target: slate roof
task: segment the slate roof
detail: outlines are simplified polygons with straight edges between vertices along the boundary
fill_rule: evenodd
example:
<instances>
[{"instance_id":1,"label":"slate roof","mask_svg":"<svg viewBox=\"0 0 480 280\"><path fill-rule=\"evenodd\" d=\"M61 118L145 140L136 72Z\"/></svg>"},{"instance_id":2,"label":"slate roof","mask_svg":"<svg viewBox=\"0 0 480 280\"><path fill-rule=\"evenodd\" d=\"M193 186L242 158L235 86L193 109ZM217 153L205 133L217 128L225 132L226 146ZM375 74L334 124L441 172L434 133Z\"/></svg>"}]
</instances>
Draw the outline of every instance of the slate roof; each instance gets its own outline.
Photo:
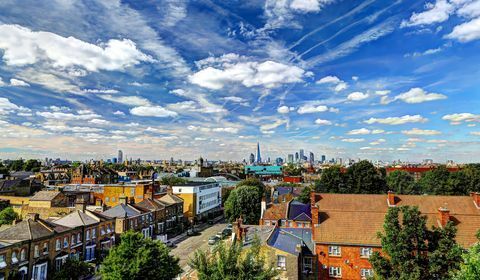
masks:
<instances>
[{"instance_id":1,"label":"slate roof","mask_svg":"<svg viewBox=\"0 0 480 280\"><path fill-rule=\"evenodd\" d=\"M383 228L384 218L388 210L387 195L375 194L317 194L317 200L316 204L319 208L319 223L315 225L314 241L320 243L327 243L350 244L380 246L380 241L377 236L377 232L381 232ZM469 247L478 241L475 234L480 228L480 210L475 205L471 196L444 196L422 195L395 195L395 206L405 205L418 206L421 213L427 217L427 227L439 226L438 211L439 207L447 207L450 211L450 220L454 222L458 230L456 239L459 244L465 247Z\"/></svg>"},{"instance_id":2,"label":"slate roof","mask_svg":"<svg viewBox=\"0 0 480 280\"><path fill-rule=\"evenodd\" d=\"M165 203L169 205L180 203L183 203L183 199L175 195L166 193L168 194L166 194L157 200L163 203Z\"/></svg>"},{"instance_id":3,"label":"slate roof","mask_svg":"<svg viewBox=\"0 0 480 280\"><path fill-rule=\"evenodd\" d=\"M100 222L100 220L92 214L89 214L88 209L84 212L80 211L81 210L77 210L61 218L54 221L52 222L55 224L68 227L89 226Z\"/></svg>"},{"instance_id":4,"label":"slate roof","mask_svg":"<svg viewBox=\"0 0 480 280\"><path fill-rule=\"evenodd\" d=\"M57 197L61 192L57 191L40 191L30 198L30 201L50 201Z\"/></svg>"},{"instance_id":5,"label":"slate roof","mask_svg":"<svg viewBox=\"0 0 480 280\"><path fill-rule=\"evenodd\" d=\"M128 204L126 205L122 203L103 212L101 213L105 216L114 218L118 218L131 217L139 215L142 213L141 211Z\"/></svg>"},{"instance_id":6,"label":"slate roof","mask_svg":"<svg viewBox=\"0 0 480 280\"><path fill-rule=\"evenodd\" d=\"M0 191L11 191L13 187L21 183L22 181L22 179L16 179L12 180L0 180Z\"/></svg>"},{"instance_id":7,"label":"slate roof","mask_svg":"<svg viewBox=\"0 0 480 280\"><path fill-rule=\"evenodd\" d=\"M293 188L291 187L276 187L275 189L278 193L280 195L290 194L293 193Z\"/></svg>"},{"instance_id":8,"label":"slate roof","mask_svg":"<svg viewBox=\"0 0 480 280\"><path fill-rule=\"evenodd\" d=\"M282 202L284 203L272 204L271 204L269 208L267 208L262 218L266 220L276 220L285 219L287 213L288 203Z\"/></svg>"},{"instance_id":9,"label":"slate roof","mask_svg":"<svg viewBox=\"0 0 480 280\"><path fill-rule=\"evenodd\" d=\"M311 229L307 228L287 228L289 229L281 228L276 228L273 232L267 242L268 245L288 253L299 256L299 252L296 251L297 245L302 245L302 253L312 254L314 250L314 245L312 241L312 234Z\"/></svg>"},{"instance_id":10,"label":"slate roof","mask_svg":"<svg viewBox=\"0 0 480 280\"><path fill-rule=\"evenodd\" d=\"M288 220L301 221L311 221L311 207L310 203L306 204L303 203L295 200L291 201L289 206L288 209Z\"/></svg>"},{"instance_id":11,"label":"slate roof","mask_svg":"<svg viewBox=\"0 0 480 280\"><path fill-rule=\"evenodd\" d=\"M27 240L35 240L51 236L54 234L54 229L45 222L41 220L34 221L34 220L29 218L22 221L0 232L0 241L7 242L17 242Z\"/></svg>"}]
</instances>

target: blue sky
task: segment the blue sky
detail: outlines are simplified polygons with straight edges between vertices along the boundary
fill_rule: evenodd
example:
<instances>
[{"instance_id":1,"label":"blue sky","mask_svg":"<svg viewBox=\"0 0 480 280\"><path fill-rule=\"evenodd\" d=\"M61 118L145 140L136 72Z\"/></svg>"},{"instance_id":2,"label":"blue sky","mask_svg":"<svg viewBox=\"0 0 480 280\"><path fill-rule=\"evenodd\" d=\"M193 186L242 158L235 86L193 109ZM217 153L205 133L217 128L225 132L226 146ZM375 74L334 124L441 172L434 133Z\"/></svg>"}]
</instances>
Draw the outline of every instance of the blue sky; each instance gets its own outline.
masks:
<instances>
[{"instance_id":1,"label":"blue sky","mask_svg":"<svg viewBox=\"0 0 480 280\"><path fill-rule=\"evenodd\" d=\"M428 157L440 162L450 159L462 162L476 161L480 155L480 111L480 1L467 0L395 1L284 0L220 1L204 0L124 1L102 0L76 1L72 0L32 1L0 1L0 158L33 157L55 157L82 159L113 157L120 148L127 157L153 159L173 158L193 159L203 156L209 159L242 160L255 150L257 140L261 143L264 157L283 157L300 149L331 157L419 161Z\"/></svg>"}]
</instances>

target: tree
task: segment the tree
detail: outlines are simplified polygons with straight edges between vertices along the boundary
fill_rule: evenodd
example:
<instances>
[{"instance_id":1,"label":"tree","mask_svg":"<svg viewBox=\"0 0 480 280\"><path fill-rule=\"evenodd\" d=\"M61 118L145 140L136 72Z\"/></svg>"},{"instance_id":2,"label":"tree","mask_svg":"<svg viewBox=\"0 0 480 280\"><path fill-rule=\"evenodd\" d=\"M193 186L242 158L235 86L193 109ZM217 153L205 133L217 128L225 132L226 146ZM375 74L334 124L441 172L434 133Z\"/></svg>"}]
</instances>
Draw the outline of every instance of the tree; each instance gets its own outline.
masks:
<instances>
[{"instance_id":1,"label":"tree","mask_svg":"<svg viewBox=\"0 0 480 280\"><path fill-rule=\"evenodd\" d=\"M14 160L11 162L10 162L9 166L8 166L11 171L19 171L23 170L23 167L24 163L23 159L18 159L20 160Z\"/></svg>"},{"instance_id":2,"label":"tree","mask_svg":"<svg viewBox=\"0 0 480 280\"><path fill-rule=\"evenodd\" d=\"M439 167L427 172L422 176L418 182L420 186L423 193L439 195L442 194L450 194L449 188L447 184L448 179L450 175L450 173L445 166L439 166Z\"/></svg>"},{"instance_id":3,"label":"tree","mask_svg":"<svg viewBox=\"0 0 480 280\"><path fill-rule=\"evenodd\" d=\"M354 164L348 168L346 175L347 179L347 188L349 191L349 193L365 193L369 194L376 193L386 193L387 189L385 179L380 172L369 161L364 160Z\"/></svg>"},{"instance_id":4,"label":"tree","mask_svg":"<svg viewBox=\"0 0 480 280\"><path fill-rule=\"evenodd\" d=\"M180 267L178 258L171 256L170 251L162 242L153 240L149 238L144 238L142 234L137 232L129 231L121 235L121 243L111 249L101 265L100 272L101 277L105 280L124 279L140 280L141 279L162 279L169 280L175 277L183 271Z\"/></svg>"},{"instance_id":5,"label":"tree","mask_svg":"<svg viewBox=\"0 0 480 280\"><path fill-rule=\"evenodd\" d=\"M41 164L38 160L34 159L28 159L23 165L23 170L28 171L36 172L40 171Z\"/></svg>"},{"instance_id":6,"label":"tree","mask_svg":"<svg viewBox=\"0 0 480 280\"><path fill-rule=\"evenodd\" d=\"M266 188L264 184L257 178L253 177L251 177L244 180L243 180L237 184L237 187L244 186L252 186L256 188L258 193L262 196L265 194L266 194Z\"/></svg>"},{"instance_id":7,"label":"tree","mask_svg":"<svg viewBox=\"0 0 480 280\"><path fill-rule=\"evenodd\" d=\"M1 162L0 165L0 175L2 175L5 177L9 175L9 171L7 167L5 167ZM2 176L0 176L1 179Z\"/></svg>"},{"instance_id":8,"label":"tree","mask_svg":"<svg viewBox=\"0 0 480 280\"><path fill-rule=\"evenodd\" d=\"M0 225L9 224L11 224L16 220L20 218L16 212L15 213L12 207L8 207L0 211Z\"/></svg>"},{"instance_id":9,"label":"tree","mask_svg":"<svg viewBox=\"0 0 480 280\"><path fill-rule=\"evenodd\" d=\"M66 262L63 264L60 270L54 273L52 279L55 280L75 280L80 279L91 274L91 268L92 268L88 263L81 261L76 260L71 258L67 258Z\"/></svg>"},{"instance_id":10,"label":"tree","mask_svg":"<svg viewBox=\"0 0 480 280\"><path fill-rule=\"evenodd\" d=\"M467 178L467 190L466 188L467 193L472 192L479 192L480 190L480 164L467 164L463 170L462 170Z\"/></svg>"},{"instance_id":11,"label":"tree","mask_svg":"<svg viewBox=\"0 0 480 280\"><path fill-rule=\"evenodd\" d=\"M300 194L296 199L297 200L305 204L309 204L310 202L310 193L312 190L313 189L309 186L307 186L303 188Z\"/></svg>"},{"instance_id":12,"label":"tree","mask_svg":"<svg viewBox=\"0 0 480 280\"><path fill-rule=\"evenodd\" d=\"M316 192L335 193L345 193L345 176L342 172L340 166L331 166L330 168L324 169L319 180L315 182L314 187Z\"/></svg>"},{"instance_id":13,"label":"tree","mask_svg":"<svg viewBox=\"0 0 480 280\"><path fill-rule=\"evenodd\" d=\"M258 224L260 217L260 206L262 198L262 194L258 193L258 188L254 186L241 186L234 189L230 194L224 206L224 211L227 218L231 223L241 216L246 224Z\"/></svg>"},{"instance_id":14,"label":"tree","mask_svg":"<svg viewBox=\"0 0 480 280\"><path fill-rule=\"evenodd\" d=\"M283 170L286 175L291 176L300 176L304 170L302 167L294 165L293 163L290 163L286 166L285 166Z\"/></svg>"},{"instance_id":15,"label":"tree","mask_svg":"<svg viewBox=\"0 0 480 280\"><path fill-rule=\"evenodd\" d=\"M463 170L455 172L450 172L447 181L447 191L443 194L454 195L465 195L469 193L468 186L469 182L468 178Z\"/></svg>"},{"instance_id":16,"label":"tree","mask_svg":"<svg viewBox=\"0 0 480 280\"><path fill-rule=\"evenodd\" d=\"M382 245L382 249L387 256L381 255L375 251L370 260L376 274L377 278L390 280L397 279L449 279L449 272L457 269L460 261L461 250L455 241L456 229L450 221L444 228L435 228L428 230L426 224L426 217L421 215L417 207L402 206L389 209L385 217L384 228L384 233L379 235Z\"/></svg>"},{"instance_id":17,"label":"tree","mask_svg":"<svg viewBox=\"0 0 480 280\"><path fill-rule=\"evenodd\" d=\"M268 265L260 251L260 241L256 237L251 247L242 252L242 246L238 241L231 245L227 246L222 242L215 247L210 257L205 251L196 251L192 260L190 260L190 266L197 271L199 280L248 280L252 279L261 280L267 280L272 279L278 274L274 268L272 263Z\"/></svg>"},{"instance_id":18,"label":"tree","mask_svg":"<svg viewBox=\"0 0 480 280\"><path fill-rule=\"evenodd\" d=\"M186 180L185 179L174 176L166 176L161 178L161 184L164 185L172 186L185 184L186 182Z\"/></svg>"},{"instance_id":19,"label":"tree","mask_svg":"<svg viewBox=\"0 0 480 280\"><path fill-rule=\"evenodd\" d=\"M386 181L388 188L398 194L418 194L419 192L418 188L415 183L413 176L407 172L402 170L395 170L387 175Z\"/></svg>"},{"instance_id":20,"label":"tree","mask_svg":"<svg viewBox=\"0 0 480 280\"><path fill-rule=\"evenodd\" d=\"M466 252L462 255L463 260L460 266L459 271L452 273L452 280L477 280L480 274L480 243L478 243L473 246ZM477 238L480 238L480 230L477 234Z\"/></svg>"}]
</instances>

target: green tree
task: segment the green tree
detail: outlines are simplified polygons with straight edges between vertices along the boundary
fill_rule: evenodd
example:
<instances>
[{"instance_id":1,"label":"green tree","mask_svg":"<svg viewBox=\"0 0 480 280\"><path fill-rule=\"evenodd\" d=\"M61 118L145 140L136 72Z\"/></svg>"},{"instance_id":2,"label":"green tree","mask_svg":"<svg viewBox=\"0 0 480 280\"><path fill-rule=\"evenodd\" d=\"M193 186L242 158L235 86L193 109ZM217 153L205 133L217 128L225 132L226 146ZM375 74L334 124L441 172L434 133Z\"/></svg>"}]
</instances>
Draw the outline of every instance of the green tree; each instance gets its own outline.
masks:
<instances>
[{"instance_id":1,"label":"green tree","mask_svg":"<svg viewBox=\"0 0 480 280\"><path fill-rule=\"evenodd\" d=\"M34 159L28 159L23 165L23 170L28 171L36 172L40 171L41 164L38 160Z\"/></svg>"},{"instance_id":2,"label":"green tree","mask_svg":"<svg viewBox=\"0 0 480 280\"><path fill-rule=\"evenodd\" d=\"M473 246L466 252L462 255L463 260L460 266L459 271L452 273L452 280L478 280L480 273L480 243L478 243ZM477 235L477 237L480 237L480 230Z\"/></svg>"},{"instance_id":3,"label":"green tree","mask_svg":"<svg viewBox=\"0 0 480 280\"><path fill-rule=\"evenodd\" d=\"M340 166L332 166L323 170L319 181L315 181L314 186L316 192L335 193L343 193L346 191L345 186L345 174L341 170Z\"/></svg>"},{"instance_id":4,"label":"green tree","mask_svg":"<svg viewBox=\"0 0 480 280\"><path fill-rule=\"evenodd\" d=\"M418 194L419 192L418 188L415 183L413 176L407 172L402 170L395 170L387 175L386 180L388 188L398 194Z\"/></svg>"},{"instance_id":5,"label":"green tree","mask_svg":"<svg viewBox=\"0 0 480 280\"><path fill-rule=\"evenodd\" d=\"M9 171L8 168L1 163L0 164L0 175L2 175L5 177L9 175ZM0 176L1 177L3 176Z\"/></svg>"},{"instance_id":6,"label":"green tree","mask_svg":"<svg viewBox=\"0 0 480 280\"><path fill-rule=\"evenodd\" d=\"M8 166L9 170L12 171L19 171L23 170L23 167L24 163L23 159L18 159L20 160L13 160Z\"/></svg>"},{"instance_id":7,"label":"green tree","mask_svg":"<svg viewBox=\"0 0 480 280\"><path fill-rule=\"evenodd\" d=\"M121 241L119 245L112 248L107 256L101 265L100 272L101 277L105 280L124 279L140 280L143 279L162 279L169 280L175 277L183 271L180 267L178 258L171 256L170 251L162 242L153 240L149 238L144 238L142 234L137 232L129 231L121 235Z\"/></svg>"},{"instance_id":8,"label":"green tree","mask_svg":"<svg viewBox=\"0 0 480 280\"><path fill-rule=\"evenodd\" d=\"M244 186L252 186L256 188L258 193L262 196L265 194L267 194L265 185L257 178L253 177L251 177L244 180L243 180L237 184L237 187Z\"/></svg>"},{"instance_id":9,"label":"green tree","mask_svg":"<svg viewBox=\"0 0 480 280\"><path fill-rule=\"evenodd\" d=\"M249 249L242 250L242 245L237 242L231 245L227 246L222 242L216 246L210 256L205 251L196 251L194 256L190 261L190 266L197 271L199 280L248 280L252 279L261 280L267 280L272 279L277 275L277 271L274 269L273 264L268 264L260 251L261 248L259 239L256 237L252 245Z\"/></svg>"},{"instance_id":10,"label":"green tree","mask_svg":"<svg viewBox=\"0 0 480 280\"><path fill-rule=\"evenodd\" d=\"M467 164L463 170L462 170L467 178L467 182L466 191L467 193L472 192L479 192L480 190L480 164Z\"/></svg>"},{"instance_id":11,"label":"green tree","mask_svg":"<svg viewBox=\"0 0 480 280\"><path fill-rule=\"evenodd\" d=\"M0 211L0 225L9 224L11 224L16 220L20 218L16 212L15 213L12 207L8 207Z\"/></svg>"},{"instance_id":12,"label":"green tree","mask_svg":"<svg viewBox=\"0 0 480 280\"><path fill-rule=\"evenodd\" d=\"M439 195L443 195L450 194L449 187L447 182L449 178L450 173L445 166L439 166L439 167L427 172L422 176L418 182L420 186L423 193Z\"/></svg>"},{"instance_id":13,"label":"green tree","mask_svg":"<svg viewBox=\"0 0 480 280\"><path fill-rule=\"evenodd\" d=\"M348 193L357 193L355 194L364 193L370 194L377 193L387 193L387 188L385 179L380 171L375 168L370 162L364 160L354 164L348 168L346 175L347 179L347 185Z\"/></svg>"},{"instance_id":14,"label":"green tree","mask_svg":"<svg viewBox=\"0 0 480 280\"><path fill-rule=\"evenodd\" d=\"M449 279L449 271L453 271L457 269L460 261L461 251L460 247L456 244L455 239L456 229L450 221L444 228L435 228L428 230L426 224L426 217L421 215L417 207L401 206L403 207L390 208L385 216L384 229L384 233L379 233L382 245L382 249L388 257L381 255L377 252L373 254L370 260L378 279L385 279L391 280L395 279L405 280L410 279L414 280L425 279Z\"/></svg>"},{"instance_id":15,"label":"green tree","mask_svg":"<svg viewBox=\"0 0 480 280\"><path fill-rule=\"evenodd\" d=\"M469 193L469 179L466 174L463 170L455 172L450 172L447 181L447 192L442 194L453 195L465 195Z\"/></svg>"},{"instance_id":16,"label":"green tree","mask_svg":"<svg viewBox=\"0 0 480 280\"><path fill-rule=\"evenodd\" d=\"M302 167L292 164L294 163L289 163L288 165L283 168L284 175L285 174L289 176L300 176L304 170Z\"/></svg>"},{"instance_id":17,"label":"green tree","mask_svg":"<svg viewBox=\"0 0 480 280\"><path fill-rule=\"evenodd\" d=\"M164 185L173 186L185 184L187 182L185 179L174 176L166 176L161 178L161 184Z\"/></svg>"},{"instance_id":18,"label":"green tree","mask_svg":"<svg viewBox=\"0 0 480 280\"><path fill-rule=\"evenodd\" d=\"M88 263L70 258L67 258L66 262L62 266L60 270L54 273L52 279L55 280L76 280L89 275L92 271L92 267Z\"/></svg>"},{"instance_id":19,"label":"green tree","mask_svg":"<svg viewBox=\"0 0 480 280\"><path fill-rule=\"evenodd\" d=\"M308 186L307 186L303 188L300 194L296 199L297 200L303 203L308 204L310 203L310 194L312 190L312 187Z\"/></svg>"},{"instance_id":20,"label":"green tree","mask_svg":"<svg viewBox=\"0 0 480 280\"><path fill-rule=\"evenodd\" d=\"M235 188L230 194L224 206L224 211L225 215L230 222L234 221L241 216L246 224L258 224L260 217L260 207L262 196L258 191L258 188L254 186L241 186Z\"/></svg>"}]
</instances>

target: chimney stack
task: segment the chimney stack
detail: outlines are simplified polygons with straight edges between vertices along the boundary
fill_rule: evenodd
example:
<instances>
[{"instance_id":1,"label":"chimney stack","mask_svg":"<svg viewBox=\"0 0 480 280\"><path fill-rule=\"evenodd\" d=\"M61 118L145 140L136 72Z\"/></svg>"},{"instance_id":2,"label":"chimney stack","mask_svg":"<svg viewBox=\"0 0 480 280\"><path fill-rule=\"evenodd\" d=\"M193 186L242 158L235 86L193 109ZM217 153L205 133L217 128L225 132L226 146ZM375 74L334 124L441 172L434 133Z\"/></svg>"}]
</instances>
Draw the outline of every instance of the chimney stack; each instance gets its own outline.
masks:
<instances>
[{"instance_id":1,"label":"chimney stack","mask_svg":"<svg viewBox=\"0 0 480 280\"><path fill-rule=\"evenodd\" d=\"M479 210L480 208L480 193L476 192L471 192L470 194L473 199L473 201L475 205Z\"/></svg>"},{"instance_id":2,"label":"chimney stack","mask_svg":"<svg viewBox=\"0 0 480 280\"><path fill-rule=\"evenodd\" d=\"M388 191L387 196L387 203L389 207L395 207L395 193L392 191Z\"/></svg>"},{"instance_id":3,"label":"chimney stack","mask_svg":"<svg viewBox=\"0 0 480 280\"><path fill-rule=\"evenodd\" d=\"M33 221L37 221L39 218L39 214L37 213L29 213L24 217L27 219L32 219Z\"/></svg>"},{"instance_id":4,"label":"chimney stack","mask_svg":"<svg viewBox=\"0 0 480 280\"><path fill-rule=\"evenodd\" d=\"M118 200L120 205L121 204L127 205L127 197L125 195L121 195Z\"/></svg>"},{"instance_id":5,"label":"chimney stack","mask_svg":"<svg viewBox=\"0 0 480 280\"><path fill-rule=\"evenodd\" d=\"M316 203L317 202L316 197L317 199L317 196L315 192L311 192L310 194L311 206L312 229L312 236L316 235L315 234L315 228L316 224L319 224L319 208Z\"/></svg>"},{"instance_id":6,"label":"chimney stack","mask_svg":"<svg viewBox=\"0 0 480 280\"><path fill-rule=\"evenodd\" d=\"M450 211L445 205L444 207L440 207L438 210L439 214L439 222L441 226L441 227L445 227L446 225L450 220Z\"/></svg>"},{"instance_id":7,"label":"chimney stack","mask_svg":"<svg viewBox=\"0 0 480 280\"><path fill-rule=\"evenodd\" d=\"M263 219L263 216L265 212L267 207L266 203L266 199L265 194L262 198L261 205L261 219Z\"/></svg>"},{"instance_id":8,"label":"chimney stack","mask_svg":"<svg viewBox=\"0 0 480 280\"><path fill-rule=\"evenodd\" d=\"M77 200L76 198L75 205L75 209L81 211L81 212L85 212L86 208L86 203L83 198L78 198Z\"/></svg>"}]
</instances>

